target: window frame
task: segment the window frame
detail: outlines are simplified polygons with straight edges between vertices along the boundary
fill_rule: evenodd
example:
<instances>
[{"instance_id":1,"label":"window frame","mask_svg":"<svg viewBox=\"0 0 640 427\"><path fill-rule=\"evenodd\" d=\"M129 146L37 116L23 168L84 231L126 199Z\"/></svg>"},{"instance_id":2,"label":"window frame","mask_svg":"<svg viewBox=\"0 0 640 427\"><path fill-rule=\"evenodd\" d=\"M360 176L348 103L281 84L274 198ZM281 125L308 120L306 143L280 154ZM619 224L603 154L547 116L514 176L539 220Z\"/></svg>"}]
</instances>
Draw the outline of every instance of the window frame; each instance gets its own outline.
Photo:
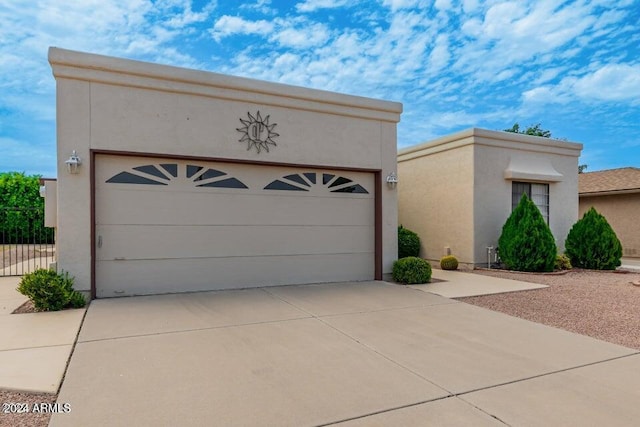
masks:
<instances>
[{"instance_id":1,"label":"window frame","mask_svg":"<svg viewBox=\"0 0 640 427\"><path fill-rule=\"evenodd\" d=\"M512 193L512 212L520 201L522 194L526 194L534 203L539 210L548 225L550 224L550 187L549 183L530 182L520 181L512 181L511 189ZM536 190L544 189L542 192L534 192L534 188Z\"/></svg>"}]
</instances>

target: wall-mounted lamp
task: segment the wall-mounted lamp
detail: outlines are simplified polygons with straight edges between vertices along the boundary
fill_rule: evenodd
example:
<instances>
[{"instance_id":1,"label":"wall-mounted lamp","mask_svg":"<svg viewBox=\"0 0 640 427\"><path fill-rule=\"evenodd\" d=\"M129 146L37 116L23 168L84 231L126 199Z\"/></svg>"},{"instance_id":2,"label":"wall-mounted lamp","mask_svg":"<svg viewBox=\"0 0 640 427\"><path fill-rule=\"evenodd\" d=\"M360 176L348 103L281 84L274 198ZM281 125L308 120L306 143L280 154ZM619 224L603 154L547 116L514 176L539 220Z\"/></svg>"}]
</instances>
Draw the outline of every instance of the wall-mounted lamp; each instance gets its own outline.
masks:
<instances>
[{"instance_id":1,"label":"wall-mounted lamp","mask_svg":"<svg viewBox=\"0 0 640 427\"><path fill-rule=\"evenodd\" d=\"M73 174L78 174L79 172L79 168L81 164L81 160L79 156L77 156L77 154L75 150L73 150L72 154L69 158L69 159L65 161L68 173Z\"/></svg>"},{"instance_id":2,"label":"wall-mounted lamp","mask_svg":"<svg viewBox=\"0 0 640 427\"><path fill-rule=\"evenodd\" d=\"M394 189L397 185L398 181L397 174L396 176L395 172L391 172L386 178L386 180L387 184L390 189Z\"/></svg>"}]
</instances>

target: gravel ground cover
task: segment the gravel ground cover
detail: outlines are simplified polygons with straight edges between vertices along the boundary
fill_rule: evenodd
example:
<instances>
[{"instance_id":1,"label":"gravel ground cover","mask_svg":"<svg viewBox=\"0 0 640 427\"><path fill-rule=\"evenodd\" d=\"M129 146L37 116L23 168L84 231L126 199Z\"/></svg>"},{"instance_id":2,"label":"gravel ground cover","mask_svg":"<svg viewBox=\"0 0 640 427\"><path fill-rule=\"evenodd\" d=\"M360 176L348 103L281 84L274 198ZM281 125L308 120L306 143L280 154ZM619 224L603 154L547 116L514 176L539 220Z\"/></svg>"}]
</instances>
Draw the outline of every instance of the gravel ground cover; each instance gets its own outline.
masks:
<instances>
[{"instance_id":1,"label":"gravel ground cover","mask_svg":"<svg viewBox=\"0 0 640 427\"><path fill-rule=\"evenodd\" d=\"M0 390L0 421L0 426L5 427L47 427L52 413L46 411L51 408L46 405L54 405L57 395L47 394L24 393L19 392Z\"/></svg>"},{"instance_id":2,"label":"gravel ground cover","mask_svg":"<svg viewBox=\"0 0 640 427\"><path fill-rule=\"evenodd\" d=\"M561 275L528 274L500 271L474 270L472 273L549 285L549 288L527 291L472 297L460 298L461 301L529 320L632 348L640 350L640 286L634 286L632 282L640 283L640 273L626 272L596 271L575 269Z\"/></svg>"}]
</instances>

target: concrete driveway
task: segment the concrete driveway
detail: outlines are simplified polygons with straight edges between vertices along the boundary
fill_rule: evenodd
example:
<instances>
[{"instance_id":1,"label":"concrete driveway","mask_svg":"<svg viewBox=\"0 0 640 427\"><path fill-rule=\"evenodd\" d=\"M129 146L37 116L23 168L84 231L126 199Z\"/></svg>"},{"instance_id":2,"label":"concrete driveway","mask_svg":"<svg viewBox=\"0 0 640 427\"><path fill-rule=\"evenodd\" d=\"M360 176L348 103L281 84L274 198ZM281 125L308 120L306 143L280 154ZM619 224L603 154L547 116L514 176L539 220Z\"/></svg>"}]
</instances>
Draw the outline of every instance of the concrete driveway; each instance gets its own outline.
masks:
<instances>
[{"instance_id":1,"label":"concrete driveway","mask_svg":"<svg viewBox=\"0 0 640 427\"><path fill-rule=\"evenodd\" d=\"M171 426L175 425L310 426L339 424L346 426L463 426L634 425L640 417L640 355L638 351L515 318L414 289L381 282L361 282L100 300L91 303L57 402L70 404L71 412L53 415L51 426Z\"/></svg>"}]
</instances>

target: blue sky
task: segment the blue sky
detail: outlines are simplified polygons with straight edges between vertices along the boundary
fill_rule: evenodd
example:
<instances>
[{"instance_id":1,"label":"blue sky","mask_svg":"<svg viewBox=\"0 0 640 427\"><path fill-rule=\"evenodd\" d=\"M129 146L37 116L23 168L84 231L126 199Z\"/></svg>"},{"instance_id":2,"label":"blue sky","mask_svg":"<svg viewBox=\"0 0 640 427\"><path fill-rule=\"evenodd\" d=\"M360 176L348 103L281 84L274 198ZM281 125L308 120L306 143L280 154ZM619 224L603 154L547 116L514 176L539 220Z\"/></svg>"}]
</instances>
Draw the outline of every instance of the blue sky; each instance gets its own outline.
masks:
<instances>
[{"instance_id":1,"label":"blue sky","mask_svg":"<svg viewBox=\"0 0 640 427\"><path fill-rule=\"evenodd\" d=\"M589 165L589 171L628 166L640 167L640 0L527 1L431 0L314 0L200 1L178 0L3 0L0 7L0 172L13 170L56 177L55 142L55 82L46 58L49 46L199 69L401 102L405 109L398 127L399 149L471 127L503 130L518 122L523 126L539 123L557 137L585 144L581 162Z\"/></svg>"}]
</instances>

